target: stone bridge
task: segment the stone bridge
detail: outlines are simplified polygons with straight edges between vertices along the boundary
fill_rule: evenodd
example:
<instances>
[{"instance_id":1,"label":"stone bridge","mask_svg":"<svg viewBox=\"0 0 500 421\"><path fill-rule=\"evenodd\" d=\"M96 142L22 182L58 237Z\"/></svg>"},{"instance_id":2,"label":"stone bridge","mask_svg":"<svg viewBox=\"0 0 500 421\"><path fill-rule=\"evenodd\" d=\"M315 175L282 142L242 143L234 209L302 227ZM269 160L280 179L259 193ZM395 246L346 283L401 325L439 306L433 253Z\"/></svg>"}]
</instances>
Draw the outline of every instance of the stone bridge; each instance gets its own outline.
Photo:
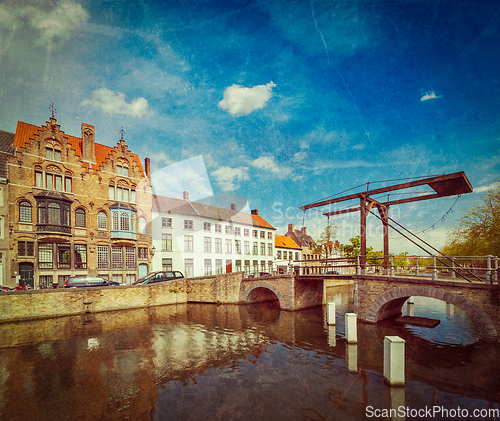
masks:
<instances>
[{"instance_id":1,"label":"stone bridge","mask_svg":"<svg viewBox=\"0 0 500 421\"><path fill-rule=\"evenodd\" d=\"M480 329L484 340L498 341L500 337L500 325L499 286L495 285L462 281L433 280L425 277L397 277L366 275L353 275L355 294L355 310L360 320L369 323L375 323L402 314L402 308L406 300L412 296L419 296L435 298L457 306L471 316Z\"/></svg>"}]
</instances>

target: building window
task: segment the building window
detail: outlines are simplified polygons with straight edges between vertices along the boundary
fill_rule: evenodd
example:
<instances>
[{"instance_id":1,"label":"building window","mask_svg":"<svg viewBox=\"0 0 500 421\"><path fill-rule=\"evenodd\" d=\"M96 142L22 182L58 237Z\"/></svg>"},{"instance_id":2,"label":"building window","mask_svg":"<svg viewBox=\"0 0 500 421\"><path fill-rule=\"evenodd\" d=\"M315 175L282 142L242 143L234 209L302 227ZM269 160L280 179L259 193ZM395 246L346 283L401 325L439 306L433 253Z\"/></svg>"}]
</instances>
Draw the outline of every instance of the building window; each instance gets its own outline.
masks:
<instances>
[{"instance_id":1,"label":"building window","mask_svg":"<svg viewBox=\"0 0 500 421\"><path fill-rule=\"evenodd\" d=\"M222 259L216 259L215 262L215 274L221 274L223 273L222 264Z\"/></svg>"},{"instance_id":2,"label":"building window","mask_svg":"<svg viewBox=\"0 0 500 421\"><path fill-rule=\"evenodd\" d=\"M265 239L265 232L264 231L260 231L260 237L261 239Z\"/></svg>"},{"instance_id":3,"label":"building window","mask_svg":"<svg viewBox=\"0 0 500 421\"><path fill-rule=\"evenodd\" d=\"M121 213L120 218L120 227L122 231L130 231L130 222L129 215L126 213Z\"/></svg>"},{"instance_id":4,"label":"building window","mask_svg":"<svg viewBox=\"0 0 500 421\"><path fill-rule=\"evenodd\" d=\"M135 269L136 267L136 257L135 248L133 247L126 247L125 250L125 265L126 269Z\"/></svg>"},{"instance_id":5,"label":"building window","mask_svg":"<svg viewBox=\"0 0 500 421\"><path fill-rule=\"evenodd\" d=\"M244 253L245 255L249 255L250 253L250 242L248 241L244 241Z\"/></svg>"},{"instance_id":6,"label":"building window","mask_svg":"<svg viewBox=\"0 0 500 421\"><path fill-rule=\"evenodd\" d=\"M123 176L128 177L128 167L120 165L117 165L117 174Z\"/></svg>"},{"instance_id":7,"label":"building window","mask_svg":"<svg viewBox=\"0 0 500 421\"><path fill-rule=\"evenodd\" d=\"M65 177L65 191L67 192L71 192L72 190L72 179L69 177Z\"/></svg>"},{"instance_id":8,"label":"building window","mask_svg":"<svg viewBox=\"0 0 500 421\"><path fill-rule=\"evenodd\" d=\"M148 258L147 251L148 250L147 247L139 247L138 250L138 258L141 259L146 259Z\"/></svg>"},{"instance_id":9,"label":"building window","mask_svg":"<svg viewBox=\"0 0 500 421\"><path fill-rule=\"evenodd\" d=\"M30 241L18 241L18 255L21 256L34 256L34 242Z\"/></svg>"},{"instance_id":10,"label":"building window","mask_svg":"<svg viewBox=\"0 0 500 421\"><path fill-rule=\"evenodd\" d=\"M295 252L295 260L299 260L299 252Z\"/></svg>"},{"instance_id":11,"label":"building window","mask_svg":"<svg viewBox=\"0 0 500 421\"><path fill-rule=\"evenodd\" d=\"M74 246L75 258L75 269L86 269L87 267L87 246L83 244L75 244Z\"/></svg>"},{"instance_id":12,"label":"building window","mask_svg":"<svg viewBox=\"0 0 500 421\"><path fill-rule=\"evenodd\" d=\"M215 252L218 253L222 253L222 239L220 238L215 238Z\"/></svg>"},{"instance_id":13,"label":"building window","mask_svg":"<svg viewBox=\"0 0 500 421\"><path fill-rule=\"evenodd\" d=\"M53 268L53 247L52 243L38 243L38 260L39 264L38 265L40 269L49 269Z\"/></svg>"},{"instance_id":14,"label":"building window","mask_svg":"<svg viewBox=\"0 0 500 421\"><path fill-rule=\"evenodd\" d=\"M113 274L113 281L119 283L120 285L123 281L123 275L121 274Z\"/></svg>"},{"instance_id":15,"label":"building window","mask_svg":"<svg viewBox=\"0 0 500 421\"><path fill-rule=\"evenodd\" d=\"M172 228L172 218L161 217L163 218L161 218L162 228Z\"/></svg>"},{"instance_id":16,"label":"building window","mask_svg":"<svg viewBox=\"0 0 500 421\"><path fill-rule=\"evenodd\" d=\"M112 249L112 268L115 269L122 269L123 267L123 251L122 247L117 247L113 246Z\"/></svg>"},{"instance_id":17,"label":"building window","mask_svg":"<svg viewBox=\"0 0 500 421\"><path fill-rule=\"evenodd\" d=\"M210 253L212 251L211 247L212 243L211 242L211 238L209 237L204 237L204 252L206 252Z\"/></svg>"},{"instance_id":18,"label":"building window","mask_svg":"<svg viewBox=\"0 0 500 421\"><path fill-rule=\"evenodd\" d=\"M184 220L184 229L192 230L193 228L193 221L191 220Z\"/></svg>"},{"instance_id":19,"label":"building window","mask_svg":"<svg viewBox=\"0 0 500 421\"><path fill-rule=\"evenodd\" d=\"M273 250L272 243L268 243L268 255L271 256L273 255Z\"/></svg>"},{"instance_id":20,"label":"building window","mask_svg":"<svg viewBox=\"0 0 500 421\"><path fill-rule=\"evenodd\" d=\"M185 265L184 263L185 269L185 273L186 277L193 277L194 275L194 261L192 258L188 258L186 259L185 260Z\"/></svg>"},{"instance_id":21,"label":"building window","mask_svg":"<svg viewBox=\"0 0 500 421\"><path fill-rule=\"evenodd\" d=\"M268 232L268 239L271 240L272 240L272 232Z\"/></svg>"},{"instance_id":22,"label":"building window","mask_svg":"<svg viewBox=\"0 0 500 421\"><path fill-rule=\"evenodd\" d=\"M221 224L215 224L215 231L216 233L220 233L222 232L222 228Z\"/></svg>"},{"instance_id":23,"label":"building window","mask_svg":"<svg viewBox=\"0 0 500 421\"><path fill-rule=\"evenodd\" d=\"M235 246L236 252L237 254L241 254L241 240L235 240Z\"/></svg>"},{"instance_id":24,"label":"building window","mask_svg":"<svg viewBox=\"0 0 500 421\"><path fill-rule=\"evenodd\" d=\"M265 251L266 253L265 247L265 243L260 243L260 253L261 255L265 255L266 254Z\"/></svg>"},{"instance_id":25,"label":"building window","mask_svg":"<svg viewBox=\"0 0 500 421\"><path fill-rule=\"evenodd\" d=\"M165 251L172 251L172 234L162 234L162 250Z\"/></svg>"},{"instance_id":26,"label":"building window","mask_svg":"<svg viewBox=\"0 0 500 421\"><path fill-rule=\"evenodd\" d=\"M277 259L281 259L281 252L279 249L277 252Z\"/></svg>"},{"instance_id":27,"label":"building window","mask_svg":"<svg viewBox=\"0 0 500 421\"><path fill-rule=\"evenodd\" d=\"M244 228L244 236L248 237L249 236L249 232L250 230L246 228Z\"/></svg>"},{"instance_id":28,"label":"building window","mask_svg":"<svg viewBox=\"0 0 500 421\"><path fill-rule=\"evenodd\" d=\"M207 275L212 275L212 264L211 259L204 259L204 274Z\"/></svg>"},{"instance_id":29,"label":"building window","mask_svg":"<svg viewBox=\"0 0 500 421\"><path fill-rule=\"evenodd\" d=\"M226 239L226 253L232 253L232 240L230 239Z\"/></svg>"},{"instance_id":30,"label":"building window","mask_svg":"<svg viewBox=\"0 0 500 421\"><path fill-rule=\"evenodd\" d=\"M193 245L193 236L191 235L188 235L184 236L184 251L192 251L194 250Z\"/></svg>"},{"instance_id":31,"label":"building window","mask_svg":"<svg viewBox=\"0 0 500 421\"><path fill-rule=\"evenodd\" d=\"M254 255L258 255L258 243L256 242L255 241L252 245L252 254Z\"/></svg>"},{"instance_id":32,"label":"building window","mask_svg":"<svg viewBox=\"0 0 500 421\"><path fill-rule=\"evenodd\" d=\"M147 221L146 218L142 217L140 217L139 220L139 232L142 234L146 234Z\"/></svg>"},{"instance_id":33,"label":"building window","mask_svg":"<svg viewBox=\"0 0 500 421\"><path fill-rule=\"evenodd\" d=\"M58 244L56 245L57 249L57 268L60 269L69 269L71 266L71 245L69 244Z\"/></svg>"},{"instance_id":34,"label":"building window","mask_svg":"<svg viewBox=\"0 0 500 421\"><path fill-rule=\"evenodd\" d=\"M204 222L204 231L211 232L211 223L209 222Z\"/></svg>"},{"instance_id":35,"label":"building window","mask_svg":"<svg viewBox=\"0 0 500 421\"><path fill-rule=\"evenodd\" d=\"M98 269L108 269L109 267L109 251L108 246L99 246L97 247L98 253Z\"/></svg>"},{"instance_id":36,"label":"building window","mask_svg":"<svg viewBox=\"0 0 500 421\"><path fill-rule=\"evenodd\" d=\"M32 207L30 203L26 201L23 201L19 203L19 221L22 222L32 222Z\"/></svg>"},{"instance_id":37,"label":"building window","mask_svg":"<svg viewBox=\"0 0 500 421\"><path fill-rule=\"evenodd\" d=\"M61 151L56 149L46 147L46 158L50 160L61 161Z\"/></svg>"},{"instance_id":38,"label":"building window","mask_svg":"<svg viewBox=\"0 0 500 421\"><path fill-rule=\"evenodd\" d=\"M165 271L172 271L173 269L172 262L172 258L163 258L162 261L162 270Z\"/></svg>"},{"instance_id":39,"label":"building window","mask_svg":"<svg viewBox=\"0 0 500 421\"><path fill-rule=\"evenodd\" d=\"M43 173L40 171L35 171L35 187L42 188L43 188Z\"/></svg>"},{"instance_id":40,"label":"building window","mask_svg":"<svg viewBox=\"0 0 500 421\"><path fill-rule=\"evenodd\" d=\"M135 282L136 278L136 275L134 274L127 274L125 275L126 279L126 283L127 285L131 285Z\"/></svg>"},{"instance_id":41,"label":"building window","mask_svg":"<svg viewBox=\"0 0 500 421\"><path fill-rule=\"evenodd\" d=\"M115 189L114 185L109 185L108 194L108 198L111 200L115 200Z\"/></svg>"},{"instance_id":42,"label":"building window","mask_svg":"<svg viewBox=\"0 0 500 421\"><path fill-rule=\"evenodd\" d=\"M38 213L37 222L40 224L48 224L54 226L64 226L69 228L70 224L70 204L63 202L47 201L43 200L37 202Z\"/></svg>"},{"instance_id":43,"label":"building window","mask_svg":"<svg viewBox=\"0 0 500 421\"><path fill-rule=\"evenodd\" d=\"M241 260L236 260L235 263L236 268L236 272L238 272L242 271L241 262Z\"/></svg>"},{"instance_id":44,"label":"building window","mask_svg":"<svg viewBox=\"0 0 500 421\"><path fill-rule=\"evenodd\" d=\"M98 227L96 227L100 230L107 230L107 216L105 212L101 211L97 213L97 219Z\"/></svg>"},{"instance_id":45,"label":"building window","mask_svg":"<svg viewBox=\"0 0 500 421\"><path fill-rule=\"evenodd\" d=\"M230 225L226 225L225 228L225 234L229 235L232 234L232 230Z\"/></svg>"},{"instance_id":46,"label":"building window","mask_svg":"<svg viewBox=\"0 0 500 421\"><path fill-rule=\"evenodd\" d=\"M241 229L240 227L236 227L234 228L235 234L235 235L240 236L241 234Z\"/></svg>"},{"instance_id":47,"label":"building window","mask_svg":"<svg viewBox=\"0 0 500 421\"><path fill-rule=\"evenodd\" d=\"M75 210L75 227L81 227L85 228L86 226L85 214L85 210L80 208Z\"/></svg>"},{"instance_id":48,"label":"building window","mask_svg":"<svg viewBox=\"0 0 500 421\"><path fill-rule=\"evenodd\" d=\"M258 230L253 230L253 236L254 238L258 238Z\"/></svg>"}]
</instances>

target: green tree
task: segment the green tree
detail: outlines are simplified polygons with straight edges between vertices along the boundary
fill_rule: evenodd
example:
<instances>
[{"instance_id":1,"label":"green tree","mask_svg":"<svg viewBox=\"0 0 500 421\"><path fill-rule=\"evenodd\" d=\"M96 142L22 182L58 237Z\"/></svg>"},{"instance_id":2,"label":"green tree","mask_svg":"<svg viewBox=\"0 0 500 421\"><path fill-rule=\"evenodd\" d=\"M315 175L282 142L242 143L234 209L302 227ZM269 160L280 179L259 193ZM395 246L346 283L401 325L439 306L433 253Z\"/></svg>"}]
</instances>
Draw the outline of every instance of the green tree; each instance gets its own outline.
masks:
<instances>
[{"instance_id":1,"label":"green tree","mask_svg":"<svg viewBox=\"0 0 500 421\"><path fill-rule=\"evenodd\" d=\"M335 239L337 235L339 227L335 224L331 223L326 226L321 234L319 239L313 243L313 249L315 253L320 253L321 257L328 258L333 254L334 244Z\"/></svg>"},{"instance_id":2,"label":"green tree","mask_svg":"<svg viewBox=\"0 0 500 421\"><path fill-rule=\"evenodd\" d=\"M360 235L358 235L354 237L349 239L350 244L346 244L341 247L341 248L344 253L346 257L354 257L361 254L361 242ZM369 246L371 247L367 247L366 251L367 255L368 255L373 252L373 247Z\"/></svg>"},{"instance_id":3,"label":"green tree","mask_svg":"<svg viewBox=\"0 0 500 421\"><path fill-rule=\"evenodd\" d=\"M495 187L489 190L482 198L482 203L476 206L460 219L459 224L451 233L443 252L445 255L478 256L491 255L500 256L500 183L497 177Z\"/></svg>"}]
</instances>

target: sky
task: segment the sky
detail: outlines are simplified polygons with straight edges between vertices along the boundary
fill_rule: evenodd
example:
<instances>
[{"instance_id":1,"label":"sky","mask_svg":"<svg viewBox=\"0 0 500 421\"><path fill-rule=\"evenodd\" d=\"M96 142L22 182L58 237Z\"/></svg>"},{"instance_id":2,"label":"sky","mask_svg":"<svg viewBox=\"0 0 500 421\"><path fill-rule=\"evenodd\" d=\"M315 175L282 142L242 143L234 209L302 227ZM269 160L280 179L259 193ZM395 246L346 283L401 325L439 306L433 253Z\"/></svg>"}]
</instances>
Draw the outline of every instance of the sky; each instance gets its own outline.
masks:
<instances>
[{"instance_id":1,"label":"sky","mask_svg":"<svg viewBox=\"0 0 500 421\"><path fill-rule=\"evenodd\" d=\"M303 213L298 207L361 186L360 190L394 184L403 179L464 171L475 193L394 206L390 217L417 234L438 249L445 245L447 234L495 182L500 173L499 139L500 107L499 10L495 1L475 0L365 0L309 1L295 0L89 1L1 0L0 5L0 129L14 133L18 120L42 126L50 117L49 105L53 102L61 131L80 137L82 122L95 126L96 142L114 147L119 140L122 126L129 150L151 160L155 192L179 198L188 190L192 199L225 205L233 194L243 210L255 209L283 235L288 224L307 227L310 234L317 238L328 221L322 208ZM359 232L359 213L329 219L339 226L338 238L343 244ZM390 251L426 254L391 230ZM368 245L382 250L381 223L369 215Z\"/></svg>"}]
</instances>

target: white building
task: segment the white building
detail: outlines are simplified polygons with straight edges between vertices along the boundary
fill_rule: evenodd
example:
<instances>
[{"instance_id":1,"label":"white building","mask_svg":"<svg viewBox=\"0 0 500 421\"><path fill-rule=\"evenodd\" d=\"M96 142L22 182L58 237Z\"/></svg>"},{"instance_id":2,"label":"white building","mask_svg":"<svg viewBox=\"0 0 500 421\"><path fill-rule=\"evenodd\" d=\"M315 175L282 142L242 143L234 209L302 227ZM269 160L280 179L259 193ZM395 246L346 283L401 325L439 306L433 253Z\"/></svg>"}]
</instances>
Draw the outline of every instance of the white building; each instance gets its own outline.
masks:
<instances>
[{"instance_id":1,"label":"white building","mask_svg":"<svg viewBox=\"0 0 500 421\"><path fill-rule=\"evenodd\" d=\"M300 246L287 236L279 235L275 234L275 241L276 257L274 262L278 274L291 274L295 271L298 272L301 265L300 260L302 260L302 250Z\"/></svg>"},{"instance_id":2,"label":"white building","mask_svg":"<svg viewBox=\"0 0 500 421\"><path fill-rule=\"evenodd\" d=\"M275 228L258 215L258 210L252 210L250 214L239 212L234 204L228 209L196 202L189 200L188 192L184 192L184 199L153 195L152 208L152 224L153 246L155 250L152 262L152 270L179 270L189 277L243 271L248 272L271 271L275 254L274 241Z\"/></svg>"}]
</instances>

